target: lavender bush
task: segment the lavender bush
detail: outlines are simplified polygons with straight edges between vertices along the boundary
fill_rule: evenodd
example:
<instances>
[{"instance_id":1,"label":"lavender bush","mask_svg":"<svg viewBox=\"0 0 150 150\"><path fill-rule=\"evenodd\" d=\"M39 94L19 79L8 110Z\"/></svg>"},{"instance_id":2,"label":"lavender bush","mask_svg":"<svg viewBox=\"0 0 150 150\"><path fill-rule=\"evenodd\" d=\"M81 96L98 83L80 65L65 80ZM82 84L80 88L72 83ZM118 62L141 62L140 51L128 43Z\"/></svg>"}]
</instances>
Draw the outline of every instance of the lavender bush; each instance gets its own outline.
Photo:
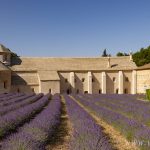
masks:
<instances>
[{"instance_id":1,"label":"lavender bush","mask_svg":"<svg viewBox=\"0 0 150 150\"><path fill-rule=\"evenodd\" d=\"M45 147L46 143L51 136L52 136L55 129L60 122L60 116L61 112L60 111L61 107L60 98L58 95L55 95L52 99L47 107L38 115L30 122L22 127L17 133L11 136L2 143L2 149L5 150L21 150L19 149L28 150L41 150L45 149Z\"/></svg>"},{"instance_id":2,"label":"lavender bush","mask_svg":"<svg viewBox=\"0 0 150 150\"><path fill-rule=\"evenodd\" d=\"M5 115L5 114L11 112L9 111L13 111L19 108L23 107L32 103L40 99L43 95L44 94L37 94L39 95L32 96L30 95L24 96L19 99L20 101L17 103L13 103L15 104L3 107L0 107L0 116Z\"/></svg>"},{"instance_id":3,"label":"lavender bush","mask_svg":"<svg viewBox=\"0 0 150 150\"><path fill-rule=\"evenodd\" d=\"M111 109L107 109L109 108L102 106L104 105L103 103L98 105L95 103L101 101L100 97L102 98L109 97L110 99L110 95L105 95L99 96L99 100L95 100L91 95L91 100L88 99L89 95L83 97L83 95L78 95L80 96L74 95L74 96L76 99L77 100L89 109L93 111L95 115L96 115L104 120L115 127L116 128L121 131L121 133L125 135L126 136L128 140L132 141L136 139L136 140L141 141L141 140L145 142L143 143L149 143L150 139L150 128L141 122L136 120L136 119L128 117L129 116L124 115L119 112L115 111L115 109L118 109L113 105L108 105L111 106ZM150 149L150 145L146 144L142 144L144 145L141 145L141 149L148 150ZM113 99L113 95L111 95L110 104L113 100L115 101L119 101L118 103L125 103L125 99L124 102L115 99L115 100ZM106 102L104 103L108 104L109 102L107 98L105 100ZM119 99L119 96L114 95L115 98L118 97ZM122 95L121 97L120 95L120 99L123 99ZM136 109L135 112L138 112L138 109ZM139 102L137 101L136 101L137 103ZM130 102L128 103L133 103L131 102ZM117 103L115 104L118 105ZM132 102L132 99L131 100ZM126 102L127 104L127 101ZM148 109L148 106L147 107Z\"/></svg>"},{"instance_id":4,"label":"lavender bush","mask_svg":"<svg viewBox=\"0 0 150 150\"><path fill-rule=\"evenodd\" d=\"M2 98L14 95L15 94L17 93L5 93L7 94L3 93L1 94L0 95L0 100L1 102L1 98Z\"/></svg>"},{"instance_id":5,"label":"lavender bush","mask_svg":"<svg viewBox=\"0 0 150 150\"><path fill-rule=\"evenodd\" d=\"M80 95L80 97L81 97L88 100L97 105L102 106L106 108L119 113L128 117L129 118L134 119L148 126L150 126L150 103L142 101L140 101L136 100L136 97L132 95L116 95L108 94L106 95L88 95L84 96Z\"/></svg>"},{"instance_id":6,"label":"lavender bush","mask_svg":"<svg viewBox=\"0 0 150 150\"><path fill-rule=\"evenodd\" d=\"M7 115L0 116L0 138L1 138L5 135L7 134L12 130L16 129L19 125L24 123L25 122L30 118L33 116L43 108L49 101L48 97L46 96L44 96L34 103L31 104L20 108L16 110L6 114Z\"/></svg>"},{"instance_id":7,"label":"lavender bush","mask_svg":"<svg viewBox=\"0 0 150 150\"><path fill-rule=\"evenodd\" d=\"M77 150L111 150L112 148L112 147L107 136L103 133L103 131L102 127L101 127L95 123L95 120L85 111L75 102L69 97L65 95L64 97L65 97L67 109L68 114L72 124L73 124L73 134L72 139L70 143L70 149Z\"/></svg>"},{"instance_id":8,"label":"lavender bush","mask_svg":"<svg viewBox=\"0 0 150 150\"><path fill-rule=\"evenodd\" d=\"M20 97L26 95L22 93L15 93L17 94L8 95L10 96L5 96L1 98L0 99L0 103L4 101L6 101L11 100L11 99Z\"/></svg>"},{"instance_id":9,"label":"lavender bush","mask_svg":"<svg viewBox=\"0 0 150 150\"><path fill-rule=\"evenodd\" d=\"M27 94L20 97L17 97L13 98L8 101L4 101L0 103L0 108L2 108L2 107L10 105L24 100L35 95L36 94Z\"/></svg>"}]
</instances>

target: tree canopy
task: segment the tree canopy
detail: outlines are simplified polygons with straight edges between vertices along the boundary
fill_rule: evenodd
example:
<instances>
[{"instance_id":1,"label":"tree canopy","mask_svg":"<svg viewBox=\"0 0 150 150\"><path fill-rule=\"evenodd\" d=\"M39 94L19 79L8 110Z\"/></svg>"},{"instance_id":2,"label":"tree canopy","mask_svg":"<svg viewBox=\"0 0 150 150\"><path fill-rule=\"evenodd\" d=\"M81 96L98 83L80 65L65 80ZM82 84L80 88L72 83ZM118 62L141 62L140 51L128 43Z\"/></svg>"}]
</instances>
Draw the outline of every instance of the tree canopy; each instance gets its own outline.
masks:
<instances>
[{"instance_id":1,"label":"tree canopy","mask_svg":"<svg viewBox=\"0 0 150 150\"><path fill-rule=\"evenodd\" d=\"M115 55L119 57L122 56L129 56L129 54L120 52L119 52Z\"/></svg>"},{"instance_id":2,"label":"tree canopy","mask_svg":"<svg viewBox=\"0 0 150 150\"><path fill-rule=\"evenodd\" d=\"M142 66L146 64L150 63L150 46L146 48L141 48L140 51L135 52L133 55L133 60L136 64L138 66Z\"/></svg>"},{"instance_id":3,"label":"tree canopy","mask_svg":"<svg viewBox=\"0 0 150 150\"><path fill-rule=\"evenodd\" d=\"M107 57L108 56L107 51L105 48L102 54L102 57Z\"/></svg>"}]
</instances>

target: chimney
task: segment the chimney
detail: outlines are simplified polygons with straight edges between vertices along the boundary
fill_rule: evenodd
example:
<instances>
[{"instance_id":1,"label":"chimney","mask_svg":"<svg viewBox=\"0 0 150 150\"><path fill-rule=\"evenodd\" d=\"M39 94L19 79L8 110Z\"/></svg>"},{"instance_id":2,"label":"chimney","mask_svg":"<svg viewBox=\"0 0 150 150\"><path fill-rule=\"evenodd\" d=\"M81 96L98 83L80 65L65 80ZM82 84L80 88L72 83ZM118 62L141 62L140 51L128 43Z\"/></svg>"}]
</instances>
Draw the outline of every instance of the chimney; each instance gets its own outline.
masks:
<instances>
[{"instance_id":1,"label":"chimney","mask_svg":"<svg viewBox=\"0 0 150 150\"><path fill-rule=\"evenodd\" d=\"M130 61L133 61L132 55L132 51L131 50L129 54L130 58Z\"/></svg>"},{"instance_id":2,"label":"chimney","mask_svg":"<svg viewBox=\"0 0 150 150\"><path fill-rule=\"evenodd\" d=\"M111 67L110 64L110 55L108 55L108 62L107 67L110 68Z\"/></svg>"}]
</instances>

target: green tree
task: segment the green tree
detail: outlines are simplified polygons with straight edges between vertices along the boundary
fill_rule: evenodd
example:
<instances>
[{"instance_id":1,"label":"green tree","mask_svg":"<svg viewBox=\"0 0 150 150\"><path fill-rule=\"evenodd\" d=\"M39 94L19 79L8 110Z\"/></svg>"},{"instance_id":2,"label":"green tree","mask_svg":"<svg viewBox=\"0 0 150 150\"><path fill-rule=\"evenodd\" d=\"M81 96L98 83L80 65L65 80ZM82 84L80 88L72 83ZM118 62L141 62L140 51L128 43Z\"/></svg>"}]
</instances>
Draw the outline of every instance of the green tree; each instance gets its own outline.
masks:
<instances>
[{"instance_id":1,"label":"green tree","mask_svg":"<svg viewBox=\"0 0 150 150\"><path fill-rule=\"evenodd\" d=\"M121 52L119 52L115 55L118 56L123 56L125 55Z\"/></svg>"},{"instance_id":2,"label":"green tree","mask_svg":"<svg viewBox=\"0 0 150 150\"><path fill-rule=\"evenodd\" d=\"M128 55L130 54L126 53L119 52L115 55L119 57L122 56L130 56Z\"/></svg>"},{"instance_id":3,"label":"green tree","mask_svg":"<svg viewBox=\"0 0 150 150\"><path fill-rule=\"evenodd\" d=\"M133 61L137 64L135 65L140 66L150 63L150 46L146 48L141 48L139 52L138 50L137 52L133 54Z\"/></svg>"},{"instance_id":4,"label":"green tree","mask_svg":"<svg viewBox=\"0 0 150 150\"><path fill-rule=\"evenodd\" d=\"M108 56L107 51L105 48L102 55L102 57L107 57Z\"/></svg>"}]
</instances>

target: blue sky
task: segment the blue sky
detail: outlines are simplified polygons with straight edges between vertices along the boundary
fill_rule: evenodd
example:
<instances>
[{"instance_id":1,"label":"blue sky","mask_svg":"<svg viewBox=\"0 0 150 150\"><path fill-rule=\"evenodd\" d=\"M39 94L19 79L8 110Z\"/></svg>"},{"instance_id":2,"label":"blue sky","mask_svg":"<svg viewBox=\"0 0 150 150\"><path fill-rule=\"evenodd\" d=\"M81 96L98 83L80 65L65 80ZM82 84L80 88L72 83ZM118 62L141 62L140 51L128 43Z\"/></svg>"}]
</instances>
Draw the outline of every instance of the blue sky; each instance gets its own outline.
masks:
<instances>
[{"instance_id":1,"label":"blue sky","mask_svg":"<svg viewBox=\"0 0 150 150\"><path fill-rule=\"evenodd\" d=\"M21 56L50 56L54 57L67 56L96 56L101 55L103 50L106 48L108 53L115 55L119 51L127 52L139 50L142 47L146 47L150 45L150 13L149 8L150 4L150 0L0 0L0 42Z\"/></svg>"}]
</instances>

